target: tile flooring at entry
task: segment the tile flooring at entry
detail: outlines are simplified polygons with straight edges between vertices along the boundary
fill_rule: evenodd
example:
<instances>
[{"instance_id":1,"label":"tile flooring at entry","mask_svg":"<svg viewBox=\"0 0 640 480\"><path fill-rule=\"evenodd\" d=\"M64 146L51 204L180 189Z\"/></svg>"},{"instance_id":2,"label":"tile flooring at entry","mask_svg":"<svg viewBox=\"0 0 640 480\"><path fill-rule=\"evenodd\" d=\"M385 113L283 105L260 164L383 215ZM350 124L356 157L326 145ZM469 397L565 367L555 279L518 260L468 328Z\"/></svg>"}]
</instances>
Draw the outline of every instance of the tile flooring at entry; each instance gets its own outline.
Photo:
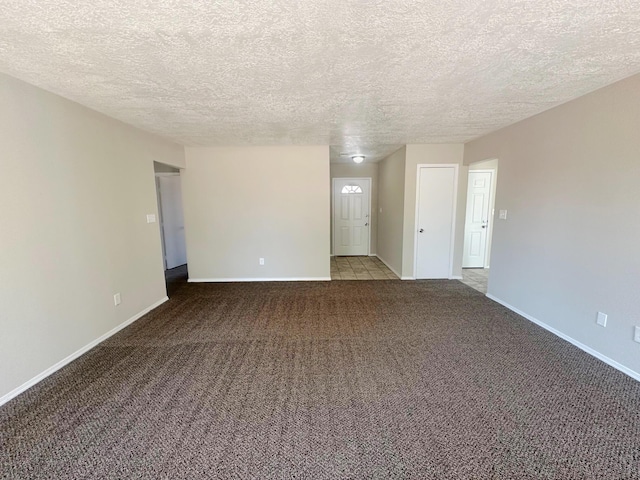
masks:
<instances>
[{"instance_id":1,"label":"tile flooring at entry","mask_svg":"<svg viewBox=\"0 0 640 480\"><path fill-rule=\"evenodd\" d=\"M489 269L477 268L462 268L462 282L471 287L483 293L487 294L487 288L489 272Z\"/></svg>"},{"instance_id":2,"label":"tile flooring at entry","mask_svg":"<svg viewBox=\"0 0 640 480\"><path fill-rule=\"evenodd\" d=\"M331 280L397 280L398 278L385 264L376 257L362 256L337 256L331 257Z\"/></svg>"}]
</instances>

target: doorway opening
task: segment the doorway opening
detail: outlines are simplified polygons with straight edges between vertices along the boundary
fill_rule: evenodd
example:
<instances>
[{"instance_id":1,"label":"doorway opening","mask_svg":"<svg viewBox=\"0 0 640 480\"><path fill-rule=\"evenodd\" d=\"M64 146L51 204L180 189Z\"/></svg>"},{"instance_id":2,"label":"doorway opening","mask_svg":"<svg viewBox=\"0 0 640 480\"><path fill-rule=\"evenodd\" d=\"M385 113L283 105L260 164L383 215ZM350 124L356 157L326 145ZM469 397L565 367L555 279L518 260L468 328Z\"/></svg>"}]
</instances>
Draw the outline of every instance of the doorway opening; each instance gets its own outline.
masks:
<instances>
[{"instance_id":1,"label":"doorway opening","mask_svg":"<svg viewBox=\"0 0 640 480\"><path fill-rule=\"evenodd\" d=\"M481 292L486 294L489 276L490 260L495 208L495 197L498 169L498 159L493 159L470 164L469 167L464 235L464 244L462 264L463 282Z\"/></svg>"},{"instance_id":2,"label":"doorway opening","mask_svg":"<svg viewBox=\"0 0 640 480\"><path fill-rule=\"evenodd\" d=\"M182 189L180 173L179 169L165 164L154 162L154 166L158 207L163 259L167 294L170 298L182 285L186 284L188 278L186 244L184 228L184 219L182 199Z\"/></svg>"}]
</instances>

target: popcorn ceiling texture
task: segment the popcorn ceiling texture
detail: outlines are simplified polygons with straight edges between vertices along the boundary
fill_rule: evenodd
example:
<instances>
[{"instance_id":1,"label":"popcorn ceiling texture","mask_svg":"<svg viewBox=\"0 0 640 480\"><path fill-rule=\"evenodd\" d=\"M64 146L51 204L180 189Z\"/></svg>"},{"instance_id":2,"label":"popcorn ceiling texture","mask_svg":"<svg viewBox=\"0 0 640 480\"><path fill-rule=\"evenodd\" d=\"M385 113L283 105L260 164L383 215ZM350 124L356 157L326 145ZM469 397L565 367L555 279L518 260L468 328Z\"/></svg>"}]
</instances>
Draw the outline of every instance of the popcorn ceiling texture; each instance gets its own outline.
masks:
<instances>
[{"instance_id":1,"label":"popcorn ceiling texture","mask_svg":"<svg viewBox=\"0 0 640 480\"><path fill-rule=\"evenodd\" d=\"M363 153L376 160L406 143L465 142L640 71L640 9L637 1L488 1L450 0L446 2L337 0L171 1L89 0L2 0L0 11L0 70L135 126L188 145L330 144L334 160L342 153Z\"/></svg>"}]
</instances>

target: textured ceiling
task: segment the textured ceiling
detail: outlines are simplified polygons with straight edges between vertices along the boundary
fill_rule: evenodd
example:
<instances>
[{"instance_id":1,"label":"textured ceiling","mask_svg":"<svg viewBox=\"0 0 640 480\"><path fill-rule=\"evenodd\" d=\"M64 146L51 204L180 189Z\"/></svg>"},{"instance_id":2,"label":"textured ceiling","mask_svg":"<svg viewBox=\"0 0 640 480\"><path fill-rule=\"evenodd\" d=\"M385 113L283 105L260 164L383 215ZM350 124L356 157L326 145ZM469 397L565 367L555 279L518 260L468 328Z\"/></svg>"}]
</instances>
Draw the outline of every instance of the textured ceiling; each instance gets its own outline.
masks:
<instances>
[{"instance_id":1,"label":"textured ceiling","mask_svg":"<svg viewBox=\"0 0 640 480\"><path fill-rule=\"evenodd\" d=\"M374 161L407 143L464 142L640 71L640 3L636 1L493 0L404 1L390 0L254 0L250 1L156 0L0 0L0 70L128 123L187 145L330 144L333 160L340 160L340 153L363 153Z\"/></svg>"}]
</instances>

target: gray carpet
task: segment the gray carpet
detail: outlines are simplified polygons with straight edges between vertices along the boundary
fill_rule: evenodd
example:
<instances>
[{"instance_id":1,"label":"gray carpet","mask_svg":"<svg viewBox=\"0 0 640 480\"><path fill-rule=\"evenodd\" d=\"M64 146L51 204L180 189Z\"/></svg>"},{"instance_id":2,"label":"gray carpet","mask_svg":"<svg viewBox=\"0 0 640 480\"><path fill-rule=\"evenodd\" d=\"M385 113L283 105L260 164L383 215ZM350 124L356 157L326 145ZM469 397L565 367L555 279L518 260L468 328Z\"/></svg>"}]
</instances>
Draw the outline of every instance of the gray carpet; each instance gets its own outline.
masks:
<instances>
[{"instance_id":1,"label":"gray carpet","mask_svg":"<svg viewBox=\"0 0 640 480\"><path fill-rule=\"evenodd\" d=\"M0 409L0 475L4 478L185 478L287 478L584 479L640 479L640 384L593 358L456 281L349 281L345 282L188 285L178 287L170 301Z\"/></svg>"}]
</instances>

